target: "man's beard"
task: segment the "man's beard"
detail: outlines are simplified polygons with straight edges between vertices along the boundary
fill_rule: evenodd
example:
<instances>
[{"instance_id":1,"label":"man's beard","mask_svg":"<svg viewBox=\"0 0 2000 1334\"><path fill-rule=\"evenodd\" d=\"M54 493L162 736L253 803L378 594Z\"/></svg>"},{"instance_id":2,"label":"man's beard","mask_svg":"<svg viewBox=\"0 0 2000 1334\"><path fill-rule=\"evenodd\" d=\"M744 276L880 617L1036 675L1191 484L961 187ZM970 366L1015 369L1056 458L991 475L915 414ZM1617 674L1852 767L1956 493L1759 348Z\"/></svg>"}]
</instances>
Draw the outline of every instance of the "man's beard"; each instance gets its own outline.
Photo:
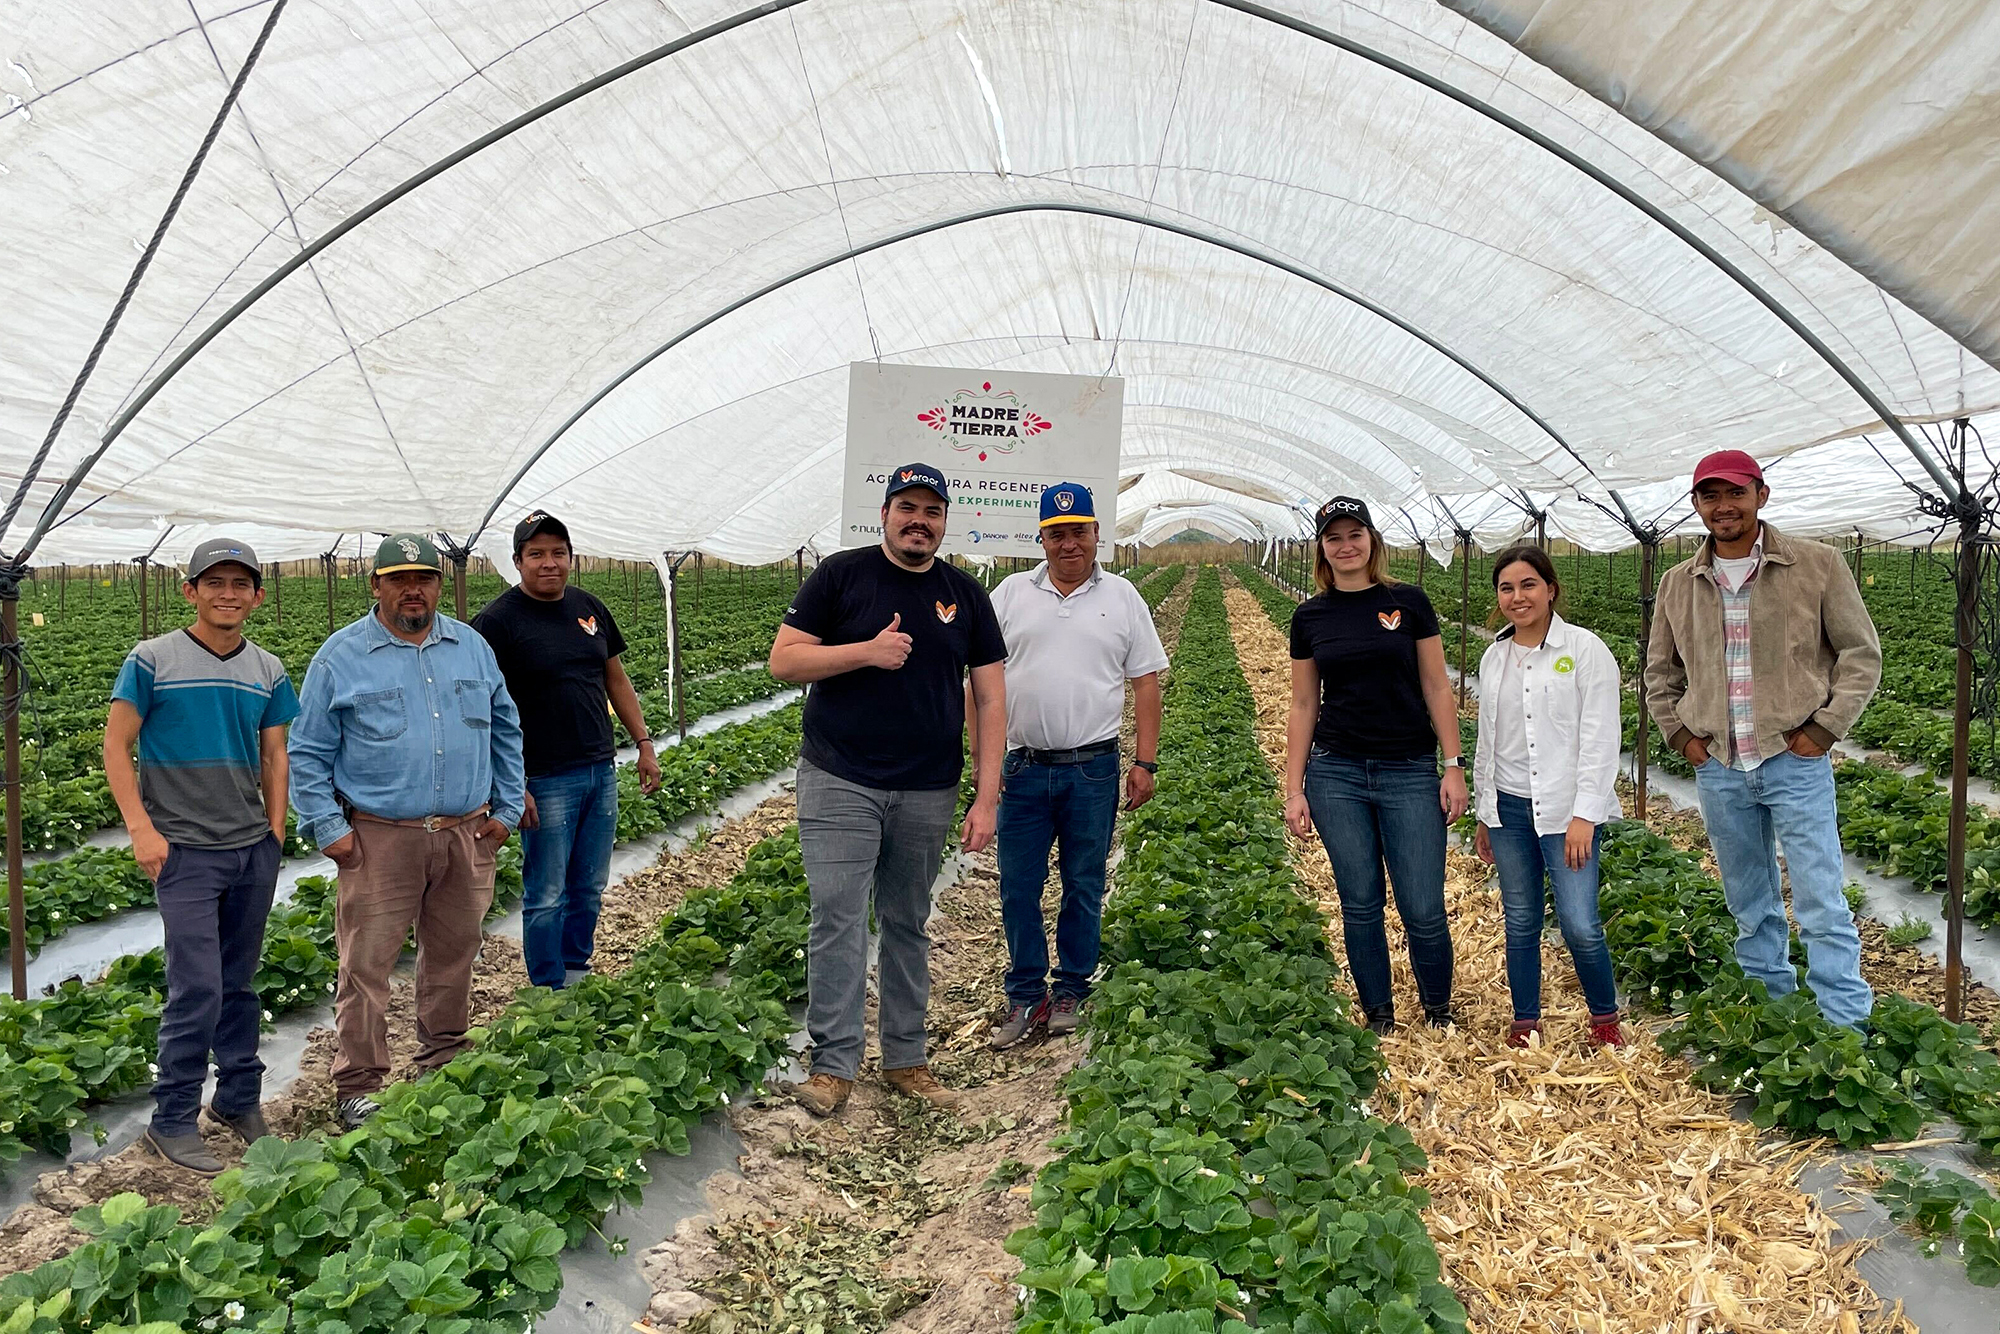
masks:
<instances>
[{"instance_id":1,"label":"man's beard","mask_svg":"<svg viewBox=\"0 0 2000 1334\"><path fill-rule=\"evenodd\" d=\"M415 634L427 631L432 625L435 612L427 610L420 614L408 615L398 612L394 615L395 626L401 632L407 634Z\"/></svg>"}]
</instances>

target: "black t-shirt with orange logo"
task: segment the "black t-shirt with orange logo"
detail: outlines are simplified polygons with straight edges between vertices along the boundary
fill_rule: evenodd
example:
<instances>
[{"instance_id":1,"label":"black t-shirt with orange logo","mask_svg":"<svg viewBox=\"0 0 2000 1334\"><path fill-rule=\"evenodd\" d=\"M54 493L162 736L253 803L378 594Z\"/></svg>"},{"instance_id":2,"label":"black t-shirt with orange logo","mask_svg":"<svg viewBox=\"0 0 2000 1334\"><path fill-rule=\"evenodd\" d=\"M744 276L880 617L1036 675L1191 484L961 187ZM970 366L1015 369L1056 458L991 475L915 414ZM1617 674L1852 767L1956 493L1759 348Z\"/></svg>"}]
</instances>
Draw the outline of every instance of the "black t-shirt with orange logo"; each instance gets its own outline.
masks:
<instances>
[{"instance_id":1,"label":"black t-shirt with orange logo","mask_svg":"<svg viewBox=\"0 0 2000 1334\"><path fill-rule=\"evenodd\" d=\"M1315 661L1321 679L1321 704L1313 739L1334 756L1351 759L1400 760L1433 756L1438 743L1422 693L1416 643L1440 635L1437 617L1425 594L1411 584L1376 585L1356 593L1330 590L1306 600L1295 611L1290 630L1290 658Z\"/></svg>"},{"instance_id":2,"label":"black t-shirt with orange logo","mask_svg":"<svg viewBox=\"0 0 2000 1334\"><path fill-rule=\"evenodd\" d=\"M876 546L838 552L823 560L798 591L782 621L830 646L872 640L900 614L899 630L913 639L910 656L898 671L865 667L824 679L811 686L804 709L802 755L814 765L852 783L879 790L934 790L958 787L963 764L964 686L967 670L1004 660L1007 651L988 594L974 578L940 559L921 574L905 570Z\"/></svg>"},{"instance_id":3,"label":"black t-shirt with orange logo","mask_svg":"<svg viewBox=\"0 0 2000 1334\"><path fill-rule=\"evenodd\" d=\"M534 778L585 765L608 763L615 753L606 677L608 660L625 652L625 641L604 602L575 586L566 586L561 600L542 601L516 588L503 593L471 620L472 627L490 643L521 718L526 776Z\"/></svg>"}]
</instances>

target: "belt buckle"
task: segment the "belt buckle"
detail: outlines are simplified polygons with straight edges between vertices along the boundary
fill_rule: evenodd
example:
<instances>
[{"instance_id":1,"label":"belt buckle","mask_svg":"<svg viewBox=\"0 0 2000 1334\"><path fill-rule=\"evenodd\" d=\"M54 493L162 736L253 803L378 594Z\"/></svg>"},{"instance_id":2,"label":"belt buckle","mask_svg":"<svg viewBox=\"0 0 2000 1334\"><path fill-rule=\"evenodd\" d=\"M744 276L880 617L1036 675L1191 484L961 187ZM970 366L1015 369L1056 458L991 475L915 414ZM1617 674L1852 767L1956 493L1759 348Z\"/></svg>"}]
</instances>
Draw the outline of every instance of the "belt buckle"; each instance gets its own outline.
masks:
<instances>
[{"instance_id":1,"label":"belt buckle","mask_svg":"<svg viewBox=\"0 0 2000 1334\"><path fill-rule=\"evenodd\" d=\"M439 818L435 815L428 815L422 819L421 826L426 832L439 832Z\"/></svg>"}]
</instances>

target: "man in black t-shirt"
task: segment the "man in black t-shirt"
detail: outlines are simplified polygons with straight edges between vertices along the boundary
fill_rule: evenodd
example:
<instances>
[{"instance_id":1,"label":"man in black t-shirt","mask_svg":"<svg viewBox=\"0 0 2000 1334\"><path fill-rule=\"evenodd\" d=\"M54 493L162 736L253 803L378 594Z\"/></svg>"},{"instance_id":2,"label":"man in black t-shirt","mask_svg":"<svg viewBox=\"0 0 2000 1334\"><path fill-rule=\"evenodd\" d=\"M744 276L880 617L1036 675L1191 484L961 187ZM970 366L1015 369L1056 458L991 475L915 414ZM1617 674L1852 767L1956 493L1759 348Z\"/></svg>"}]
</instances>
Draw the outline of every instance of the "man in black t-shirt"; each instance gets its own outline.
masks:
<instances>
[{"instance_id":1,"label":"man in black t-shirt","mask_svg":"<svg viewBox=\"0 0 2000 1334\"><path fill-rule=\"evenodd\" d=\"M625 642L607 606L596 597L569 584L572 551L566 526L539 510L516 524L512 547L522 583L490 603L471 623L491 646L521 715L527 788L526 809L520 828L523 856L523 946L531 984L562 988L587 973L616 830L618 798L610 708L638 742L640 787L648 794L659 786L660 773L638 698L621 662Z\"/></svg>"},{"instance_id":2,"label":"man in black t-shirt","mask_svg":"<svg viewBox=\"0 0 2000 1334\"><path fill-rule=\"evenodd\" d=\"M945 478L928 465L914 464L891 471L881 514L884 538L878 546L839 552L820 563L788 608L770 654L769 669L779 679L812 685L805 707L797 794L800 837L812 898L807 1021L813 1048L811 1077L792 1091L805 1107L823 1117L844 1105L859 1070L865 1046L867 914L871 895L879 925L879 1023L884 1078L894 1089L950 1109L960 1098L930 1076L926 1053L930 895L957 800L962 769L966 673L983 735L1004 734L1004 644L988 597L977 581L935 556L945 534L950 500ZM977 757L976 796L960 834L966 852L981 851L995 834L1002 746L991 746Z\"/></svg>"}]
</instances>

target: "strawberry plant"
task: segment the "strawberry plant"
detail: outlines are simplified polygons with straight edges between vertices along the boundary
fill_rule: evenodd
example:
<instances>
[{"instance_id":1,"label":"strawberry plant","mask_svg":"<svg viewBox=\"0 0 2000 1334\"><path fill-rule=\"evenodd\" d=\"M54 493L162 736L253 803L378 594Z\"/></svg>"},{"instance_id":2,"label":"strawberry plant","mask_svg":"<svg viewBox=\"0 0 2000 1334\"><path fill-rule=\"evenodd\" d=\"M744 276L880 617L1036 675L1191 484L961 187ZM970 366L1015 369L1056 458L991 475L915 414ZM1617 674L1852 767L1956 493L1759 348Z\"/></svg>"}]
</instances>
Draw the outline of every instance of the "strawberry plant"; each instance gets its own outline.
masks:
<instances>
[{"instance_id":1,"label":"strawberry plant","mask_svg":"<svg viewBox=\"0 0 2000 1334\"><path fill-rule=\"evenodd\" d=\"M335 1139L261 1140L216 1185L217 1213L199 1230L176 1210L126 1194L76 1216L91 1240L67 1256L0 1281L0 1329L80 1333L127 1325L177 1330L212 1323L263 1331L515 1334L555 1302L562 1280L557 1258L564 1246L600 1229L608 1212L637 1201L648 1151L687 1152L687 1127L781 1060L792 1022L773 986L789 985L765 969L715 989L710 955L675 950L673 940L707 935L664 932L618 977L595 975L561 993L529 989L462 1055L428 1079L385 1091L382 1111L361 1128ZM709 899L748 907L756 889L803 901L806 891L794 832L759 846L737 882L689 898L713 922Z\"/></svg>"},{"instance_id":2,"label":"strawberry plant","mask_svg":"<svg viewBox=\"0 0 2000 1334\"><path fill-rule=\"evenodd\" d=\"M1914 1137L1930 1116L1956 1117L1972 1140L1990 1149L2000 1147L2000 1059L1979 1046L1975 1029L1946 1022L1933 1008L1897 995L1879 995L1866 1035L1825 1022L1807 989L1771 1002L1762 984L1744 978L1733 962L1733 935L1719 885L1702 873L1698 861L1637 824L1619 823L1606 829L1602 899L1607 936L1629 990L1644 1004L1682 1013L1682 1022L1662 1036L1662 1045L1695 1061L1697 1079L1709 1088L1750 1098L1757 1124L1856 1145Z\"/></svg>"},{"instance_id":3,"label":"strawberry plant","mask_svg":"<svg viewBox=\"0 0 2000 1334\"><path fill-rule=\"evenodd\" d=\"M85 1123L83 1107L149 1085L165 982L163 956L158 950L117 959L95 984L67 983L48 998L23 1002L0 1000L0 1161L11 1161L31 1146L60 1157L69 1153L71 1135ZM663 788L637 804L661 824L712 806L722 795L791 765L797 753L799 708L794 706L669 747L662 757ZM254 982L268 1018L325 1001L333 994L338 966L333 931L335 884L328 877L304 877L288 900L275 906L267 925L263 955ZM744 973L786 996L803 993L803 947L808 914L802 891L767 919L747 888L736 900L744 930L728 940ZM512 840L500 850L491 916L501 916L523 894L519 842ZM121 876L130 860L129 851L85 854ZM763 858L763 890L797 864L794 840L792 858L775 871ZM729 959L726 951L698 975L704 980ZM74 886L62 891L75 900L87 892ZM637 787L629 765L620 777ZM105 890L107 901L126 891Z\"/></svg>"},{"instance_id":4,"label":"strawberry plant","mask_svg":"<svg viewBox=\"0 0 2000 1334\"><path fill-rule=\"evenodd\" d=\"M1874 1190L1875 1198L1885 1206L1894 1220L1925 1238L1952 1234L1963 1211L1973 1204L1993 1198L1991 1192L1965 1176L1945 1169L1929 1171L1913 1160L1899 1159L1891 1165L1882 1184Z\"/></svg>"},{"instance_id":5,"label":"strawberry plant","mask_svg":"<svg viewBox=\"0 0 2000 1334\"><path fill-rule=\"evenodd\" d=\"M1463 1331L1466 1312L1440 1280L1438 1258L1420 1218L1427 1197L1403 1176L1425 1160L1408 1134L1360 1112L1382 1069L1376 1038L1350 1022L1317 908L1300 895L1289 871L1274 784L1256 741L1253 705L1230 643L1215 572L1199 573L1169 680L1161 761L1177 780L1129 818L1115 888L1105 911L1105 977L1085 1014L1092 1059L1066 1080L1069 1129L1032 1189L1037 1221L1007 1242L1022 1261L1019 1332L1181 1334L1190 1331Z\"/></svg>"}]
</instances>

